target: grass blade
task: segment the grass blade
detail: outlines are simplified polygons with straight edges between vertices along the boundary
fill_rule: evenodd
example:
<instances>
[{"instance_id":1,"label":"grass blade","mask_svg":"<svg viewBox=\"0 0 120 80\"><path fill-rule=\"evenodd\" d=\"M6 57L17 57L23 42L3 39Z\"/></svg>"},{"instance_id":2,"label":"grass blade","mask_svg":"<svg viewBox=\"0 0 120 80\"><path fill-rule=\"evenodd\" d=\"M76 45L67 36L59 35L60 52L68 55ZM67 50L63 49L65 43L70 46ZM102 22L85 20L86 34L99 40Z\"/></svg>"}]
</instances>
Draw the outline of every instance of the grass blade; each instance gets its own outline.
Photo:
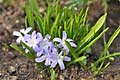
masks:
<instances>
[{"instance_id":1,"label":"grass blade","mask_svg":"<svg viewBox=\"0 0 120 80\"><path fill-rule=\"evenodd\" d=\"M107 13L105 13L97 22L91 29L89 33L84 37L80 43L79 43L77 48L76 51L80 49L84 44L94 37L95 33L97 33L100 29L104 23L107 15Z\"/></svg>"},{"instance_id":2,"label":"grass blade","mask_svg":"<svg viewBox=\"0 0 120 80\"><path fill-rule=\"evenodd\" d=\"M91 46L104 34L108 29L107 27L103 32L100 33L97 37L84 47L78 51L78 55L79 55Z\"/></svg>"}]
</instances>

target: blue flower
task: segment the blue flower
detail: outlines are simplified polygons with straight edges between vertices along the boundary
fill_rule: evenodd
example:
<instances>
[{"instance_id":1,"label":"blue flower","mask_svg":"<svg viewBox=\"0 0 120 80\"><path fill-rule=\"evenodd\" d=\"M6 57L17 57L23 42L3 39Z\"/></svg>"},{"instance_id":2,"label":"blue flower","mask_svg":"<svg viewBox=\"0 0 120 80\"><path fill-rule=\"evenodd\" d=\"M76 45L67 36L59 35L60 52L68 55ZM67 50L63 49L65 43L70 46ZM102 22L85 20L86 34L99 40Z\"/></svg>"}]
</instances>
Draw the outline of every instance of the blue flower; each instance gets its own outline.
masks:
<instances>
[{"instance_id":1,"label":"blue flower","mask_svg":"<svg viewBox=\"0 0 120 80\"><path fill-rule=\"evenodd\" d=\"M37 46L34 50L37 52L37 56L39 56L43 53L45 49L50 49L48 48L52 49L50 48L54 47L53 43L49 41L50 37L51 36L47 34L44 39L42 36L41 39L41 40Z\"/></svg>"},{"instance_id":2,"label":"blue flower","mask_svg":"<svg viewBox=\"0 0 120 80\"><path fill-rule=\"evenodd\" d=\"M31 35L25 35L24 38L24 42L30 47L34 49L36 48L38 43L41 41L42 37L41 38L40 33L38 33L35 31L33 31Z\"/></svg>"},{"instance_id":3,"label":"blue flower","mask_svg":"<svg viewBox=\"0 0 120 80\"><path fill-rule=\"evenodd\" d=\"M58 63L60 67L61 70L64 70L65 69L65 65L64 65L63 61L71 61L71 58L67 56L63 55L63 51L61 51L58 55L58 52L56 52L56 53L51 56L53 56L51 60L52 60L51 66L50 67L54 68L57 64Z\"/></svg>"},{"instance_id":4,"label":"blue flower","mask_svg":"<svg viewBox=\"0 0 120 80\"><path fill-rule=\"evenodd\" d=\"M72 47L76 47L76 45L73 41L73 40L68 38L67 40L67 35L65 31L63 31L62 39L60 38L55 38L54 37L53 42L59 42L59 44L57 45L60 49L61 48L66 51L66 54L70 53L69 52L69 50L65 43L65 41L68 41L69 43Z\"/></svg>"},{"instance_id":5,"label":"blue flower","mask_svg":"<svg viewBox=\"0 0 120 80\"><path fill-rule=\"evenodd\" d=\"M42 55L35 59L36 62L41 62L45 61L45 64L46 66L51 65L52 60L53 58L52 59L53 55L51 54L55 54L56 50L55 52L52 48L52 50L48 49L45 49L42 54Z\"/></svg>"},{"instance_id":6,"label":"blue flower","mask_svg":"<svg viewBox=\"0 0 120 80\"><path fill-rule=\"evenodd\" d=\"M33 28L29 27L25 30L26 29L21 29L20 32L16 31L13 32L13 35L18 37L16 41L18 43L20 43L20 41L23 41L23 37L29 33L32 29Z\"/></svg>"},{"instance_id":7,"label":"blue flower","mask_svg":"<svg viewBox=\"0 0 120 80\"><path fill-rule=\"evenodd\" d=\"M61 70L64 70L65 69L65 65L64 65L63 61L71 61L71 58L67 56L63 55L63 51L61 51L58 55L58 52L56 48L51 48L53 49L47 49L42 53L44 54L40 56L35 59L36 62L41 62L45 61L45 64L46 66L51 65L49 66L53 68L57 66L57 62L59 65Z\"/></svg>"}]
</instances>

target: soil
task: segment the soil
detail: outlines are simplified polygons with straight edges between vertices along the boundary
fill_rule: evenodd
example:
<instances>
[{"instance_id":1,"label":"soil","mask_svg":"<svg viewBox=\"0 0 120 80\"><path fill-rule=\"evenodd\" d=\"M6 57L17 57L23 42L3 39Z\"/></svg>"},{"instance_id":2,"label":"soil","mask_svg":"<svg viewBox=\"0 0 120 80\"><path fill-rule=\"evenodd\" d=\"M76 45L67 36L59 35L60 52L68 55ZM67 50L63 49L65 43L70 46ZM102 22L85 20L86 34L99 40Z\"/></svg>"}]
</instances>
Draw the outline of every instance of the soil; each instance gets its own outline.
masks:
<instances>
[{"instance_id":1,"label":"soil","mask_svg":"<svg viewBox=\"0 0 120 80\"><path fill-rule=\"evenodd\" d=\"M44 79L42 78L42 74L40 74L39 70L35 63L31 60L18 53L18 52L9 47L9 45L13 42L15 42L15 37L12 35L13 31L18 30L24 27L24 20L25 14L22 5L26 2L23 0L17 0L13 3L15 4L7 5L7 6L2 3L0 3L0 80L50 80L50 76L46 74L46 78ZM97 77L93 77L93 75L90 71L88 72L84 71L78 64L75 64L66 68L64 71L58 71L56 72L56 76L57 80L120 80L120 58L118 57L116 57L115 61L111 63L111 65L103 72L98 76ZM109 1L108 16L106 24L109 28L109 30L106 34L106 40L108 40L112 34L117 28L120 24L120 3L116 2L112 2L111 4ZM102 5L100 1L96 0L90 5L90 10L88 15L89 21L93 25L96 21L104 12L103 6ZM93 46L92 47L92 54L94 54L94 57L93 55L92 59L96 59L99 55L99 54L103 49L103 45L102 38ZM115 40L109 49L110 54L111 53L120 51L120 34ZM41 9L42 11L45 9Z\"/></svg>"}]
</instances>

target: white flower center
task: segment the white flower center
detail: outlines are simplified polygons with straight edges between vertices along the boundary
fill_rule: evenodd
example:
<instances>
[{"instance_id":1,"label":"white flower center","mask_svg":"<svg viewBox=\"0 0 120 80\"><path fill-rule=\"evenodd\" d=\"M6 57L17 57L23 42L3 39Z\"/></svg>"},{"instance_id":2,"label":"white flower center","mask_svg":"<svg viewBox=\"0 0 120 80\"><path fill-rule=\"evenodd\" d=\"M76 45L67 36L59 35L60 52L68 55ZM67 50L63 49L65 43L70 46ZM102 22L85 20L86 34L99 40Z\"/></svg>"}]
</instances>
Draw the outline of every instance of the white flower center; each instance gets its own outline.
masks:
<instances>
[{"instance_id":1,"label":"white flower center","mask_svg":"<svg viewBox=\"0 0 120 80\"><path fill-rule=\"evenodd\" d=\"M41 46L45 47L43 46L46 46L46 42L44 40L41 45Z\"/></svg>"},{"instance_id":2,"label":"white flower center","mask_svg":"<svg viewBox=\"0 0 120 80\"><path fill-rule=\"evenodd\" d=\"M29 43L30 47L34 46L35 44L34 40L30 39L32 40L29 40L28 45Z\"/></svg>"}]
</instances>

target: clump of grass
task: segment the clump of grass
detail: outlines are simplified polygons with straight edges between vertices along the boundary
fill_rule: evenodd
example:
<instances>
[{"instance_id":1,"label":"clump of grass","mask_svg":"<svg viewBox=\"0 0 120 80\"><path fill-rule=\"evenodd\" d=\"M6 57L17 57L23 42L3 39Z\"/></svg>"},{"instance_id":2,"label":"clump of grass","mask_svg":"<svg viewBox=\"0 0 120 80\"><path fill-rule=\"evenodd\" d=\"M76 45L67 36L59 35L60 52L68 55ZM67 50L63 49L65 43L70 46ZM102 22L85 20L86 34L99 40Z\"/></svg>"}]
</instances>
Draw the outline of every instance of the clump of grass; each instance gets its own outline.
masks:
<instances>
[{"instance_id":1,"label":"clump of grass","mask_svg":"<svg viewBox=\"0 0 120 80\"><path fill-rule=\"evenodd\" d=\"M101 54L101 55L98 60L93 63L92 63L90 67L87 66L88 61L86 60L90 57L87 56L89 55L87 52L91 47L98 39L102 37L102 36L108 29L109 28L105 28L103 31L102 28L107 16L107 13L106 13L98 19L98 20L95 24L95 25L90 28L87 19L88 7L84 7L79 10L79 12L75 12L74 7L68 8L69 7L65 7L61 8L59 5L59 2L55 0L53 5L50 4L49 1L47 1L48 7L43 17L39 12L39 9L35 0L28 0L28 5L26 5L25 9L26 15L25 20L25 24L26 30L23 30L23 29L18 32L20 35L15 34L16 32L13 33L21 38L20 42L17 43L19 44L13 43L12 42L11 47L15 49L27 57L35 61L41 69L41 70L45 70L46 69L50 71L51 75L51 80L55 80L55 69L56 67L52 65L53 62L58 63L62 71L63 70L65 69L63 62L64 60L66 61L70 61L65 63L67 65L71 65L75 63L77 63L81 65L85 70L92 70L95 76L101 71L105 69L109 64L110 63L105 64L104 61L105 60L109 58L110 59L111 59L115 56L116 56L120 55L119 51L112 54L109 54L107 51L109 47L115 38L116 38L120 31L120 27L115 31L108 42L105 46L103 51ZM45 60L47 60L47 58L49 58L49 61L46 61L44 66L44 59L40 59L42 58L48 52L50 55L52 57L46 57ZM36 50L35 46L37 45L38 46L39 44L39 47L38 47L40 50ZM51 45L49 45L49 43L53 46L51 50ZM47 52L46 53L46 47L43 46L47 46ZM28 26L32 26L30 27L28 29ZM32 30L30 31L29 29L31 28ZM60 59L62 63L59 62ZM43 51L42 53L41 50L42 49ZM41 52L40 54L37 52ZM45 43L44 45L42 44ZM49 33L49 37L48 35ZM42 43L41 41L42 39ZM56 56L57 54L57 58Z\"/></svg>"}]
</instances>

